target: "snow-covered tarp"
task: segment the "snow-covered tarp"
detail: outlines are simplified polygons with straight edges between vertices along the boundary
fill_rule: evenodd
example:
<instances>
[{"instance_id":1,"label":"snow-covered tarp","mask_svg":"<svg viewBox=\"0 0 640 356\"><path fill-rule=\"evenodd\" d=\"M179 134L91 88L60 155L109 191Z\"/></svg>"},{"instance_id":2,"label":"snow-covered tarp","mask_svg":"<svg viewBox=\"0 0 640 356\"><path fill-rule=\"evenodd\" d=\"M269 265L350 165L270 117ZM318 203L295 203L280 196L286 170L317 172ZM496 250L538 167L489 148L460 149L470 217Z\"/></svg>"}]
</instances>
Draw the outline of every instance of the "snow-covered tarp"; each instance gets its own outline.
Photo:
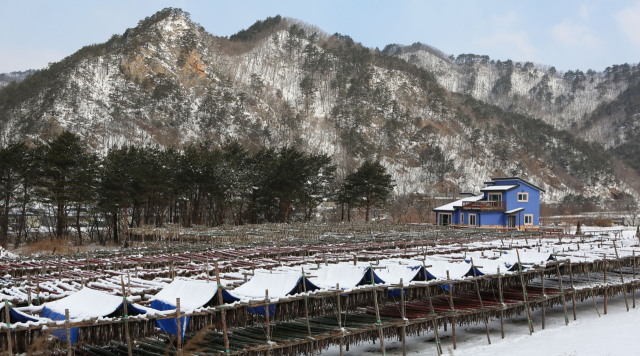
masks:
<instances>
[{"instance_id":1,"label":"snow-covered tarp","mask_svg":"<svg viewBox=\"0 0 640 356\"><path fill-rule=\"evenodd\" d=\"M375 273L388 285L398 285L402 281L405 286L414 281L426 281L426 276L422 265L420 262L412 260L386 260L381 262L381 266L386 267L383 269L378 269ZM392 297L396 297L400 296L400 289L396 289L392 290L390 289L387 294Z\"/></svg>"},{"instance_id":2,"label":"snow-covered tarp","mask_svg":"<svg viewBox=\"0 0 640 356\"><path fill-rule=\"evenodd\" d=\"M268 289L269 300L276 300L303 290L303 275L300 273L269 273L257 272L245 283L229 293L240 300L254 300L259 299L264 300ZM266 307L247 308L250 313L262 315L266 315ZM304 279L305 287L308 292L319 289L317 285L305 278ZM269 305L269 315L272 316L275 311L275 304Z\"/></svg>"},{"instance_id":3,"label":"snow-covered tarp","mask_svg":"<svg viewBox=\"0 0 640 356\"><path fill-rule=\"evenodd\" d=\"M176 279L153 297L150 306L152 309L164 311L167 310L176 310L177 299L180 298L180 304L181 312L188 313L207 304L216 296L217 290L217 284L205 282L189 280L182 280ZM156 320L156 326L162 330L177 336L177 319L163 319L161 320ZM181 333L183 338L190 317L181 317ZM232 296L223 289L223 302L233 302L239 299Z\"/></svg>"},{"instance_id":4,"label":"snow-covered tarp","mask_svg":"<svg viewBox=\"0 0 640 356\"><path fill-rule=\"evenodd\" d=\"M431 280L447 280L447 270L449 273L449 280L459 280L467 276L470 271L472 267L470 263L462 262L454 262L438 260L427 260L424 262L427 267L425 267L428 279Z\"/></svg>"},{"instance_id":5,"label":"snow-covered tarp","mask_svg":"<svg viewBox=\"0 0 640 356\"><path fill-rule=\"evenodd\" d=\"M520 261L523 265L523 269L528 267L524 265L536 264L540 265L544 265L548 261L553 259L553 254L550 252L538 252L534 250L528 250L530 251L522 250L518 250L516 251L506 251L499 259L505 262L507 265L512 266L516 265L518 262L518 253L520 257Z\"/></svg>"},{"instance_id":6,"label":"snow-covered tarp","mask_svg":"<svg viewBox=\"0 0 640 356\"><path fill-rule=\"evenodd\" d=\"M378 276L376 272L371 273L371 268L367 266L353 266L338 264L339 265L321 266L319 269L312 272L316 276L310 279L314 284L321 288L331 289L336 287L338 283L341 289L352 289L359 285L363 285L371 282L371 276L373 273L373 279L376 284L385 284L384 280Z\"/></svg>"},{"instance_id":7,"label":"snow-covered tarp","mask_svg":"<svg viewBox=\"0 0 640 356\"><path fill-rule=\"evenodd\" d=\"M83 288L77 292L66 297L53 302L45 303L42 308L42 317L54 320L65 320L65 310L69 310L69 318L75 321L88 320L92 318L97 318L109 316L118 310L123 305L123 298L88 288ZM131 315L136 315L145 312L128 303L128 310ZM51 333L62 340L66 340L66 334L64 330L58 330ZM78 329L73 327L70 332L72 345L76 342Z\"/></svg>"}]
</instances>

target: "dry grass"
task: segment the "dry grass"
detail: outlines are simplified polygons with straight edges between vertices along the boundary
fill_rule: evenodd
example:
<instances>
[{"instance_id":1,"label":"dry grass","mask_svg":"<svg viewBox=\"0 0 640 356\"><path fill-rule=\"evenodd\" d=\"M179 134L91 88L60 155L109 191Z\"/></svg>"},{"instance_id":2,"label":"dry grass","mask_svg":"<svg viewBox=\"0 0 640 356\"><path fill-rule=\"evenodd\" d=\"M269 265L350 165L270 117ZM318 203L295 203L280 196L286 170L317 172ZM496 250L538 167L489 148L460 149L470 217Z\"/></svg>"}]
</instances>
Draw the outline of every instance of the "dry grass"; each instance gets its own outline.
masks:
<instances>
[{"instance_id":1,"label":"dry grass","mask_svg":"<svg viewBox=\"0 0 640 356\"><path fill-rule=\"evenodd\" d=\"M69 238L51 238L49 239L44 239L24 245L12 252L17 253L23 256L36 255L66 254L81 253L89 251L108 249L115 249L119 247L112 245L103 246L99 244L92 243L79 246L75 245Z\"/></svg>"}]
</instances>

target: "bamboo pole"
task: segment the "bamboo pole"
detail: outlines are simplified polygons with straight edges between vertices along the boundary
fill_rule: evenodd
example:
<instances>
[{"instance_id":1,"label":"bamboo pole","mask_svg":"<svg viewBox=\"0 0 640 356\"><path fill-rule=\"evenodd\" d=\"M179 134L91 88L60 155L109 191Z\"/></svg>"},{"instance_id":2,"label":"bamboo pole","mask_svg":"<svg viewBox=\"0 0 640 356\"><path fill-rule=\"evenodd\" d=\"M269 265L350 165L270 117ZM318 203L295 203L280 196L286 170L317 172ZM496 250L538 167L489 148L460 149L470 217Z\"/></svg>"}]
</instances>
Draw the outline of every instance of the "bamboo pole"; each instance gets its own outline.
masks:
<instances>
[{"instance_id":1,"label":"bamboo pole","mask_svg":"<svg viewBox=\"0 0 640 356\"><path fill-rule=\"evenodd\" d=\"M225 309L221 309L221 321L223 330L223 334L225 350L225 356L229 356L230 352L229 342L227 330L226 319L226 313ZM215 261L215 274L217 285L217 290L219 306L224 304L223 300L221 280L219 274L219 270L218 261ZM207 277L208 275L208 258L207 260Z\"/></svg>"},{"instance_id":2,"label":"bamboo pole","mask_svg":"<svg viewBox=\"0 0 640 356\"><path fill-rule=\"evenodd\" d=\"M124 318L124 322L125 338L127 345L128 356L132 356L131 342L130 338L128 320L128 308L127 293L122 275L121 274L121 279L123 298Z\"/></svg>"},{"instance_id":3,"label":"bamboo pole","mask_svg":"<svg viewBox=\"0 0 640 356\"><path fill-rule=\"evenodd\" d=\"M7 327L7 333L6 331L7 337L7 352L8 356L13 354L12 339L11 335L10 318L10 313L9 308L8 301L5 301L4 309L5 311L5 320Z\"/></svg>"},{"instance_id":4,"label":"bamboo pole","mask_svg":"<svg viewBox=\"0 0 640 356\"><path fill-rule=\"evenodd\" d=\"M430 293L430 286L427 286L427 297L430 310L430 314L435 317L433 317L432 321L436 343L436 347L438 356L442 355L441 342L440 343L438 328L436 316L435 312L433 308L432 301Z\"/></svg>"},{"instance_id":5,"label":"bamboo pole","mask_svg":"<svg viewBox=\"0 0 640 356\"><path fill-rule=\"evenodd\" d=\"M485 314L483 303L481 298L479 285L477 279L474 280L478 298L479 300L480 306L483 311L481 312L484 320L485 328L488 342L489 346L491 343L489 331L488 326L488 321L486 313ZM476 269L474 265L473 258L470 259L471 263L474 277L477 277L476 273Z\"/></svg>"},{"instance_id":6,"label":"bamboo pole","mask_svg":"<svg viewBox=\"0 0 640 356\"><path fill-rule=\"evenodd\" d=\"M556 271L558 279L559 287L560 291L562 294L561 298L562 300L563 307L565 320L565 324L568 325L569 321L567 313L566 303L564 295L565 292L564 292L562 284L562 277L560 273L559 266L559 262L556 262Z\"/></svg>"},{"instance_id":7,"label":"bamboo pole","mask_svg":"<svg viewBox=\"0 0 640 356\"><path fill-rule=\"evenodd\" d=\"M453 314L451 318L452 331L453 347L455 351L457 348L456 336L455 321L455 317ZM449 294L450 304L451 310L455 312L455 309L453 301L452 292L452 284L448 284L449 288ZM446 272L447 277L447 281L450 281L450 274L448 270Z\"/></svg>"},{"instance_id":8,"label":"bamboo pole","mask_svg":"<svg viewBox=\"0 0 640 356\"><path fill-rule=\"evenodd\" d=\"M516 248L516 252L518 260L518 266L521 283L523 293L523 297L527 312L529 328L530 330L530 336L534 331L533 324L531 315L531 311L525 283L524 278L522 271L522 266L519 254L519 252Z\"/></svg>"}]
</instances>

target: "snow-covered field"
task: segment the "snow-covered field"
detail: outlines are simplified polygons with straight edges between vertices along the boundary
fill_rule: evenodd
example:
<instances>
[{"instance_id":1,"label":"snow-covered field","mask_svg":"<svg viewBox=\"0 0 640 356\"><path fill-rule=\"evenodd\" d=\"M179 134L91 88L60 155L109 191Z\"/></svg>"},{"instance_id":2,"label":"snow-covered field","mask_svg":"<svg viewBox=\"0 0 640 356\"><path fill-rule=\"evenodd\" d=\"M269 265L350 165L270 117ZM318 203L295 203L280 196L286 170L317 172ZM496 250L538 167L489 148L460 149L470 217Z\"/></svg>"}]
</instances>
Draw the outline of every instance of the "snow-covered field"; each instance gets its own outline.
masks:
<instances>
[{"instance_id":1,"label":"snow-covered field","mask_svg":"<svg viewBox=\"0 0 640 356\"><path fill-rule=\"evenodd\" d=\"M567 306L570 323L565 327L562 306L557 306L546 310L546 328L542 331L542 312L538 310L532 313L535 331L533 335L529 335L526 316L505 319L505 339L501 339L499 320L493 320L489 322L491 345L487 344L484 324L460 327L456 328L457 350L453 350L451 327L446 333L441 327L440 335L444 355L496 356L501 355L535 356L539 355L554 356L593 356L608 355L615 356L640 354L640 303L636 309L631 308L631 294L628 294L630 311L626 312L625 302L622 295L608 301L608 315L603 315L603 298L596 299L602 317L598 317L591 300L577 304L577 321L573 320L570 301ZM407 355L437 355L433 333L428 333L419 337L407 337ZM351 356L365 356L382 355L379 343L374 344L366 343L352 348L344 354ZM402 356L402 341L386 339L385 344L388 356ZM339 350L336 346L322 353L323 356L339 356Z\"/></svg>"}]
</instances>

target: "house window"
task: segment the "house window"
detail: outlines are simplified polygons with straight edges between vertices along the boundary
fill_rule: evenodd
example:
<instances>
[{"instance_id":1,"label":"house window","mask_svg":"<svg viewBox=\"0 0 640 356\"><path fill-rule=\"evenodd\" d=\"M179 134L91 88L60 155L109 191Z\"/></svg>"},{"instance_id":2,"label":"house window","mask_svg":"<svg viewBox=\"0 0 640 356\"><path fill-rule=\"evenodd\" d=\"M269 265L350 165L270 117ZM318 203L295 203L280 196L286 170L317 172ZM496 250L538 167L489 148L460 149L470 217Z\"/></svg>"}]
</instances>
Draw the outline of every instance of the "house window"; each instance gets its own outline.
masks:
<instances>
[{"instance_id":1,"label":"house window","mask_svg":"<svg viewBox=\"0 0 640 356\"><path fill-rule=\"evenodd\" d=\"M475 226L476 224L476 214L469 214L468 218L469 224L470 225Z\"/></svg>"},{"instance_id":2,"label":"house window","mask_svg":"<svg viewBox=\"0 0 640 356\"><path fill-rule=\"evenodd\" d=\"M500 193L491 193L489 194L488 195L488 201L501 201L502 199L502 194Z\"/></svg>"},{"instance_id":3,"label":"house window","mask_svg":"<svg viewBox=\"0 0 640 356\"><path fill-rule=\"evenodd\" d=\"M447 226L451 224L451 220L452 214L442 213L440 215L440 223L439 225L443 226Z\"/></svg>"},{"instance_id":4,"label":"house window","mask_svg":"<svg viewBox=\"0 0 640 356\"><path fill-rule=\"evenodd\" d=\"M527 193L522 192L518 193L517 201L520 202L527 202L529 201L528 196L529 198L529 194Z\"/></svg>"},{"instance_id":5,"label":"house window","mask_svg":"<svg viewBox=\"0 0 640 356\"><path fill-rule=\"evenodd\" d=\"M524 217L524 224L527 225L533 225L533 214L525 214Z\"/></svg>"},{"instance_id":6,"label":"house window","mask_svg":"<svg viewBox=\"0 0 640 356\"><path fill-rule=\"evenodd\" d=\"M462 213L460 213L460 224L464 224L464 214Z\"/></svg>"}]
</instances>

